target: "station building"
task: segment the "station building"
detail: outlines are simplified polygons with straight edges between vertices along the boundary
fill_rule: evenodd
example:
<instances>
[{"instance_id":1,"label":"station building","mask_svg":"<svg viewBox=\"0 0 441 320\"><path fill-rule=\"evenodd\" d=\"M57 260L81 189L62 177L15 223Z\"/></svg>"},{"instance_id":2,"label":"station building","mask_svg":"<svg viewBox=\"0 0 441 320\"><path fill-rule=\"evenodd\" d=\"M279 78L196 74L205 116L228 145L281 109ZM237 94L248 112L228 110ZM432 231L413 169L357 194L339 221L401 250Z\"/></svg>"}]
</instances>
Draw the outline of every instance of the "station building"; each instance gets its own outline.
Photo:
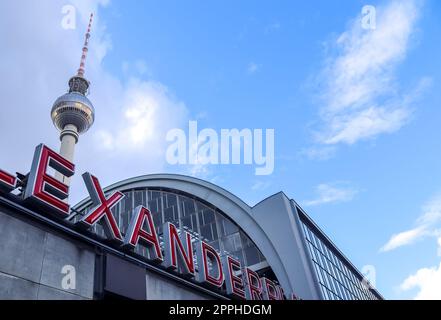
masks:
<instances>
[{"instance_id":1,"label":"station building","mask_svg":"<svg viewBox=\"0 0 441 320\"><path fill-rule=\"evenodd\" d=\"M209 182L186 176L167 174L148 175L128 179L102 189L97 178L89 173L82 174L91 197L72 207L67 202L70 178L75 172L74 151L80 137L94 124L95 108L88 98L90 83L84 76L93 15L91 15L85 39L78 71L69 81L69 90L55 101L50 113L54 125L60 132L61 147L59 154L41 144L36 149L30 173L12 175L0 169L0 299L169 299L173 300L200 299L244 299L367 300L383 298L295 201L282 192L275 194L252 207L228 191Z\"/></svg>"},{"instance_id":2,"label":"station building","mask_svg":"<svg viewBox=\"0 0 441 320\"><path fill-rule=\"evenodd\" d=\"M296 202L280 192L251 207L230 192L209 182L186 176L167 174L142 176L122 181L104 189L106 197L120 191L125 197L110 209L122 234L126 234L137 207L142 206L150 211L161 248L164 253L164 236L162 226L170 221L179 231L190 234L193 245L202 240L216 250L220 256L228 255L258 274L261 279L267 279L281 288L282 296L277 291L277 298L285 299L326 300L382 299L382 297ZM30 204L19 195L11 194L0 195L0 299L96 299L117 298L140 299L230 299L238 298L226 293L225 276L223 285L215 288L197 280L197 276L184 275L180 270L172 270L150 260L148 246L140 242L132 251L122 249L109 240L105 232L104 219L86 230L74 226L73 222L90 213L95 206L89 197L71 209L69 216L60 221L45 214L45 208ZM75 272L75 287L70 286L63 282L69 272ZM200 267L193 251L196 275ZM247 282L244 278L241 289L245 290ZM239 268L236 272L239 277L242 272Z\"/></svg>"}]
</instances>

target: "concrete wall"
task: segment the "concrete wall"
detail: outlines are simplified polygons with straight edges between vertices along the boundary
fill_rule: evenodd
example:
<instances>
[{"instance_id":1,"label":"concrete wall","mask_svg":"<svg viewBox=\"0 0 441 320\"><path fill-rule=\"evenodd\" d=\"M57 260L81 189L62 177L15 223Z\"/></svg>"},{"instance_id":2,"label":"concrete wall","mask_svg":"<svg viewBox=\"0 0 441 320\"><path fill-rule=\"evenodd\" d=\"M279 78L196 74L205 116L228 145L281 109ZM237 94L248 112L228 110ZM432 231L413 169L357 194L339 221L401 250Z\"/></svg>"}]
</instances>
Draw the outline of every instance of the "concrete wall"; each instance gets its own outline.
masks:
<instances>
[{"instance_id":1,"label":"concrete wall","mask_svg":"<svg viewBox=\"0 0 441 320\"><path fill-rule=\"evenodd\" d=\"M4 207L0 205L0 300L9 299L42 300L61 300L94 299L95 267L95 252L93 247L73 239L32 220L23 213ZM107 274L108 279L113 281L111 286L107 281L107 291L134 299L162 300L166 299L177 300L189 300L208 299L212 297L195 289L187 287L177 281L150 271L119 258L114 258L113 261L120 261L116 272L110 272L108 264L106 271L102 270L101 274ZM71 266L75 268L76 285L74 289L63 288L63 278L67 275L62 272L63 266ZM142 283L142 294L135 292L131 279ZM139 268L139 272L132 271Z\"/></svg>"},{"instance_id":2,"label":"concrete wall","mask_svg":"<svg viewBox=\"0 0 441 320\"><path fill-rule=\"evenodd\" d=\"M93 299L95 256L93 249L81 244L46 230L37 224L17 218L20 213L11 211L5 208L0 207L0 299L38 299L42 300L51 299ZM62 273L62 268L67 265L75 267L76 284L75 289L63 289L63 278L67 275Z\"/></svg>"},{"instance_id":3,"label":"concrete wall","mask_svg":"<svg viewBox=\"0 0 441 320\"><path fill-rule=\"evenodd\" d=\"M104 290L120 296L138 300L189 300L212 299L214 298L198 290L189 287L179 282L168 277L146 269L145 267L135 264L118 257L108 254L106 257L106 266Z\"/></svg>"},{"instance_id":4,"label":"concrete wall","mask_svg":"<svg viewBox=\"0 0 441 320\"><path fill-rule=\"evenodd\" d=\"M175 281L162 277L151 272L147 272L146 277L147 300L201 300L214 299L214 298L192 289L179 284Z\"/></svg>"}]
</instances>

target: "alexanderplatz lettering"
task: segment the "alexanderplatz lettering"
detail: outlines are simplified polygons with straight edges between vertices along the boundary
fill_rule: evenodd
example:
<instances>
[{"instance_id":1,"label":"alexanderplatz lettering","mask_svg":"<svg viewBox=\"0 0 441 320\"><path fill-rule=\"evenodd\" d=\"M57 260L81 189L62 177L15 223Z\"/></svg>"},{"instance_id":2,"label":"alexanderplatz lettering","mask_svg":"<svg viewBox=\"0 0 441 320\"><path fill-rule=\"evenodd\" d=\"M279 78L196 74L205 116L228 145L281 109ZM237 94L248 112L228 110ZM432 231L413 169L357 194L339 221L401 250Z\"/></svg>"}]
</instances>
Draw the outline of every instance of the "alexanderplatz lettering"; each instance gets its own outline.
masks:
<instances>
[{"instance_id":1,"label":"alexanderplatz lettering","mask_svg":"<svg viewBox=\"0 0 441 320\"><path fill-rule=\"evenodd\" d=\"M261 278L256 272L245 266L229 255L220 255L212 246L201 240L193 242L190 233L178 229L173 223L167 222L162 226L164 242L162 251L151 212L145 206L139 206L134 209L133 217L125 235L123 236L110 210L125 197L121 192L116 192L106 197L97 178L88 172L83 174L83 179L85 183L94 207L91 211L74 224L87 229L102 221L107 239L112 240L113 246L133 251L140 242L149 249L149 255L145 259L152 263L160 264L167 269L174 271L184 276L192 278L197 282L215 289L224 290L225 294L233 298L252 300L281 300L286 298L281 286L266 278ZM75 172L75 165L41 143L35 151L32 165L24 193L24 200L28 203L42 207L54 219L64 219L70 214L70 207L67 200L70 187L47 173L49 167L67 177L73 176ZM18 178L0 169L0 194L12 192L17 186ZM198 268L196 273L193 255L195 251ZM293 293L290 298L296 298Z\"/></svg>"}]
</instances>

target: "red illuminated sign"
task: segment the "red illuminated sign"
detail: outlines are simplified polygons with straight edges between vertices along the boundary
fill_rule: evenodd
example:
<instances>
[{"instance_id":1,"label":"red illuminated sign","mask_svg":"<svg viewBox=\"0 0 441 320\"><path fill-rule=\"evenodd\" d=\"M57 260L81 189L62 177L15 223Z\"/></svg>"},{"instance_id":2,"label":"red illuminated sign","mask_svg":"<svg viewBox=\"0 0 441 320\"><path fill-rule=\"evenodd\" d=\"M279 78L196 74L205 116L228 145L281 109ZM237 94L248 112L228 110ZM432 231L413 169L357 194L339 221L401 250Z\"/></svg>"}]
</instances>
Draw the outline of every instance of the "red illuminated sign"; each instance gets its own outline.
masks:
<instances>
[{"instance_id":1,"label":"red illuminated sign","mask_svg":"<svg viewBox=\"0 0 441 320\"><path fill-rule=\"evenodd\" d=\"M219 255L215 249L211 246L203 241L199 241L199 242L196 248L196 255L198 263L199 268L196 280L201 283L206 283L218 288L222 287L224 281L224 277L222 268L221 259ZM212 266L210 270L210 265Z\"/></svg>"},{"instance_id":2,"label":"red illuminated sign","mask_svg":"<svg viewBox=\"0 0 441 320\"><path fill-rule=\"evenodd\" d=\"M236 298L245 299L244 282L238 274L242 272L240 262L229 256L226 256L223 261L223 268L225 275L225 280L226 290L227 294L231 296Z\"/></svg>"},{"instance_id":3,"label":"red illuminated sign","mask_svg":"<svg viewBox=\"0 0 441 320\"><path fill-rule=\"evenodd\" d=\"M282 300L286 298L281 286L266 278L261 278L257 273L225 253L221 255L217 250L204 241L195 238L187 231L178 229L173 223L167 222L162 226L162 247L152 215L148 208L139 205L134 211L124 237L112 213L112 209L124 198L124 194L118 191L107 196L102 189L98 179L87 171L83 177L92 202L94 206L92 210L75 223L88 229L100 222L103 226L107 237L111 244L126 252L135 250L140 242L150 251L145 259L152 263L160 264L165 268L189 278L193 278L197 282L222 291L231 298L255 300ZM41 207L53 217L64 219L70 214L70 207L66 200L69 192L69 186L48 173L50 168L68 178L74 174L76 166L41 143L36 149L24 194L24 200L38 210ZM9 193L16 189L18 184L18 178L0 169L0 195ZM290 298L298 299L295 295L291 294Z\"/></svg>"},{"instance_id":4,"label":"red illuminated sign","mask_svg":"<svg viewBox=\"0 0 441 320\"><path fill-rule=\"evenodd\" d=\"M164 248L165 254L164 266L173 270L178 270L184 275L194 275L195 270L193 258L193 252L192 239L190 233L181 230L181 234L179 237L179 232L175 225L169 222L166 222L163 227L163 232L164 236L165 244Z\"/></svg>"},{"instance_id":5,"label":"red illuminated sign","mask_svg":"<svg viewBox=\"0 0 441 320\"><path fill-rule=\"evenodd\" d=\"M92 201L94 208L77 223L83 225L89 228L94 225L99 221L103 219L105 223L103 224L107 237L118 242L123 242L122 236L111 210L124 196L121 192L116 192L107 198L106 198L97 178L89 173L84 173L83 178Z\"/></svg>"},{"instance_id":6,"label":"red illuminated sign","mask_svg":"<svg viewBox=\"0 0 441 320\"><path fill-rule=\"evenodd\" d=\"M15 189L16 187L17 182L17 178L14 176L0 169L0 190L3 190L3 192L9 192Z\"/></svg>"},{"instance_id":7,"label":"red illuminated sign","mask_svg":"<svg viewBox=\"0 0 441 320\"><path fill-rule=\"evenodd\" d=\"M261 277L262 291L263 299L266 300L279 300L279 296L280 292L274 282L264 277L262 279Z\"/></svg>"},{"instance_id":8,"label":"red illuminated sign","mask_svg":"<svg viewBox=\"0 0 441 320\"><path fill-rule=\"evenodd\" d=\"M70 162L57 153L42 144L40 144L36 149L24 197L26 201L43 206L52 213L55 213L65 217L69 214L70 208L69 204L64 200L68 197L69 187L64 183L56 179L47 172L48 168L52 168L66 177L71 177L75 171L75 166Z\"/></svg>"},{"instance_id":9,"label":"red illuminated sign","mask_svg":"<svg viewBox=\"0 0 441 320\"><path fill-rule=\"evenodd\" d=\"M139 241L143 242L147 245L150 250L149 254L150 260L159 261L163 261L162 253L158 237L156 231L152 215L148 209L142 206L138 206L135 210L131 223L126 233L126 237L124 243L127 247L128 246L133 249L137 246ZM143 225L147 222L148 230L143 229Z\"/></svg>"},{"instance_id":10,"label":"red illuminated sign","mask_svg":"<svg viewBox=\"0 0 441 320\"><path fill-rule=\"evenodd\" d=\"M261 283L259 275L254 271L248 268L245 268L244 274L245 282L246 282L245 289L245 295L247 300L261 300L263 299L262 294L262 283Z\"/></svg>"}]
</instances>

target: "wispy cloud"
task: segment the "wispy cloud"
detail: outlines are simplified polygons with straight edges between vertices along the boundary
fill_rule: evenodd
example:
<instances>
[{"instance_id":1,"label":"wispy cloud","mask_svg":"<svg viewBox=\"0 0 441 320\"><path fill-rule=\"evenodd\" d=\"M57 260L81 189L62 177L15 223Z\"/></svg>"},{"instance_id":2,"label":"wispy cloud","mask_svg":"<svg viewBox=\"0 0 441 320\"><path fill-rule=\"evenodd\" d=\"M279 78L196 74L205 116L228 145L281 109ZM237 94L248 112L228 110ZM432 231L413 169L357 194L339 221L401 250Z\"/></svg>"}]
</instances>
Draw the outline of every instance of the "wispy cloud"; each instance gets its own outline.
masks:
<instances>
[{"instance_id":1,"label":"wispy cloud","mask_svg":"<svg viewBox=\"0 0 441 320\"><path fill-rule=\"evenodd\" d=\"M390 251L402 246L414 243L416 241L427 234L427 231L425 226L420 226L418 227L392 235L390 239L390 240L379 250L383 252Z\"/></svg>"},{"instance_id":2,"label":"wispy cloud","mask_svg":"<svg viewBox=\"0 0 441 320\"><path fill-rule=\"evenodd\" d=\"M321 99L324 106L321 110L321 117L325 126L316 136L318 143L333 145L341 143L352 144L360 140L372 138L384 133L389 133L399 130L409 119L412 113L411 105L412 97L400 94L395 76L397 66L404 60L408 52L412 38L415 32L420 9L419 1L410 0L406 1L393 1L383 7L377 7L377 28L373 30L366 30L362 28L360 16L351 22L349 29L340 35L332 46L337 49L327 57L325 66L319 78L323 89L321 93Z\"/></svg>"},{"instance_id":3,"label":"wispy cloud","mask_svg":"<svg viewBox=\"0 0 441 320\"><path fill-rule=\"evenodd\" d=\"M278 30L282 27L281 26L280 22L274 22L266 26L264 30L264 34L269 34Z\"/></svg>"},{"instance_id":4,"label":"wispy cloud","mask_svg":"<svg viewBox=\"0 0 441 320\"><path fill-rule=\"evenodd\" d=\"M358 190L350 186L346 183L338 182L340 183L325 184L327 183L319 184L316 188L316 192L317 196L315 199L306 201L304 203L305 206L314 206L324 204L333 203L346 202L352 200L358 192Z\"/></svg>"},{"instance_id":5,"label":"wispy cloud","mask_svg":"<svg viewBox=\"0 0 441 320\"><path fill-rule=\"evenodd\" d=\"M123 61L122 66L122 70L125 75L131 75L134 73L136 73L141 76L146 75L150 76L151 78L152 74L149 69L146 62L142 59L138 59L132 62L130 61Z\"/></svg>"},{"instance_id":6,"label":"wispy cloud","mask_svg":"<svg viewBox=\"0 0 441 320\"><path fill-rule=\"evenodd\" d=\"M308 148L307 148L301 151L300 153L302 156L306 156L308 159L313 160L327 160L331 158L335 155L336 151L336 147L334 146L316 146Z\"/></svg>"},{"instance_id":7,"label":"wispy cloud","mask_svg":"<svg viewBox=\"0 0 441 320\"><path fill-rule=\"evenodd\" d=\"M422 208L422 214L416 221L416 226L411 229L392 235L388 242L379 250L382 252L387 252L406 245L412 244L426 236L439 237L441 231L438 224L441 222L441 193L440 193L427 202Z\"/></svg>"},{"instance_id":8,"label":"wispy cloud","mask_svg":"<svg viewBox=\"0 0 441 320\"><path fill-rule=\"evenodd\" d=\"M438 248L438 256L441 256L441 192L427 202L422 208L422 213L416 221L416 227L392 236L390 240L381 248L381 251L389 251L413 243L426 237L436 238ZM413 274L409 276L400 284L399 289L402 292L417 288L418 290L414 298L417 300L424 300L441 299L441 269L441 262L439 266L429 267L424 267L419 269Z\"/></svg>"},{"instance_id":9,"label":"wispy cloud","mask_svg":"<svg viewBox=\"0 0 441 320\"><path fill-rule=\"evenodd\" d=\"M256 62L250 62L248 65L247 70L248 74L254 74L259 71L261 67L260 65L255 63Z\"/></svg>"},{"instance_id":10,"label":"wispy cloud","mask_svg":"<svg viewBox=\"0 0 441 320\"><path fill-rule=\"evenodd\" d=\"M264 181L258 180L260 181L255 181L255 183L251 186L251 190L254 191L261 191L266 189L271 186L271 182L269 181Z\"/></svg>"}]
</instances>

